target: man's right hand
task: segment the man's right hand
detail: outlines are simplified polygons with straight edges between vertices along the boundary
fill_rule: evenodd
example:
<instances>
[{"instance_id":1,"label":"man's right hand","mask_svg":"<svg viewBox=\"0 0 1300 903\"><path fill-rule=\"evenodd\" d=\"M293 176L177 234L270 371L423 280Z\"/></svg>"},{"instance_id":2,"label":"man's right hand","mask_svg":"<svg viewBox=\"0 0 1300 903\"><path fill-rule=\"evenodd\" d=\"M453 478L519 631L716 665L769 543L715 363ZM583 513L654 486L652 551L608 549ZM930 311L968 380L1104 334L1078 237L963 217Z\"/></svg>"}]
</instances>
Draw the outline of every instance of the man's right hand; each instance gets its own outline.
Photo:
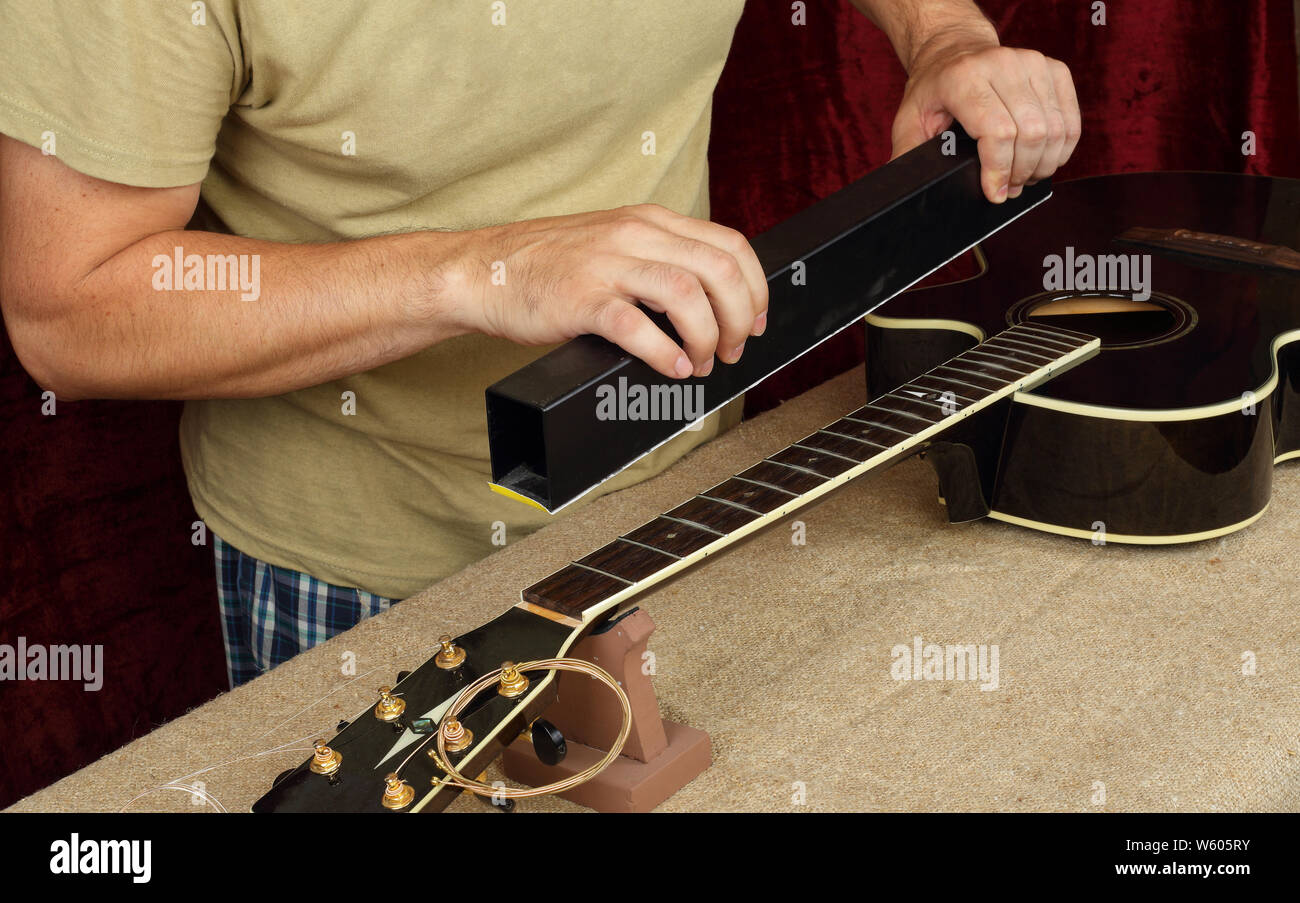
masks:
<instances>
[{"instance_id":1,"label":"man's right hand","mask_svg":"<svg viewBox=\"0 0 1300 903\"><path fill-rule=\"evenodd\" d=\"M532 345L557 343L585 333L601 335L670 377L704 376L712 371L715 355L726 364L738 360L749 337L763 334L769 297L766 278L751 246L739 232L710 222L681 215L656 205L635 206L513 223L466 232L463 251L449 269L443 300L461 299L458 315L466 329ZM638 304L667 315L682 340L682 348L652 322Z\"/></svg>"}]
</instances>

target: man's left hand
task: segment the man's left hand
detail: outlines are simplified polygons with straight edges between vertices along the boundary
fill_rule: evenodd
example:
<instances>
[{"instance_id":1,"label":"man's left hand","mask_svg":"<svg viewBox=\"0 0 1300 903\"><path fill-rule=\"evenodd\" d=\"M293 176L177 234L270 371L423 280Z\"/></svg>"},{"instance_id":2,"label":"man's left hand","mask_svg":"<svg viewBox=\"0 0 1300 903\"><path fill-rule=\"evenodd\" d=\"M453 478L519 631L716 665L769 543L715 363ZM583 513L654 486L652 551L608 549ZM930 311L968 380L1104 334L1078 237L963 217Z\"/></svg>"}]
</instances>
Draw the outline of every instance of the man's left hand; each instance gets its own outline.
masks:
<instances>
[{"instance_id":1,"label":"man's left hand","mask_svg":"<svg viewBox=\"0 0 1300 903\"><path fill-rule=\"evenodd\" d=\"M947 129L955 118L978 144L984 194L995 203L1019 196L1024 186L1048 177L1071 157L1080 136L1080 110L1071 76L1065 64L1036 51L1003 47L985 40L951 40L923 49L914 62L892 130L894 158Z\"/></svg>"}]
</instances>

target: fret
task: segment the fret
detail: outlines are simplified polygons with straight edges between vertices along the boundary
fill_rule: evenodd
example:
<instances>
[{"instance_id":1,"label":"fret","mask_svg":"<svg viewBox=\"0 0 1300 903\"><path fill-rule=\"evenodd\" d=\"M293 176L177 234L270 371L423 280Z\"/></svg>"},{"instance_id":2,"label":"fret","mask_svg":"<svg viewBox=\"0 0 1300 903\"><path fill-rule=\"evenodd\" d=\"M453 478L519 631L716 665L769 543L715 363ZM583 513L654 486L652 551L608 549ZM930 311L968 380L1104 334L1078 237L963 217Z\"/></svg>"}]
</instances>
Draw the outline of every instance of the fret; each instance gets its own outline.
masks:
<instances>
[{"instance_id":1,"label":"fret","mask_svg":"<svg viewBox=\"0 0 1300 903\"><path fill-rule=\"evenodd\" d=\"M1039 369L1045 365L1051 363L1054 358L1050 356L1044 356L1040 354L1032 354L1020 348L1006 347L990 341L972 350L998 359L1017 363L1026 368L1026 374Z\"/></svg>"},{"instance_id":2,"label":"fret","mask_svg":"<svg viewBox=\"0 0 1300 903\"><path fill-rule=\"evenodd\" d=\"M874 444L870 444L851 437L831 433L824 430L820 430L801 440L796 444L811 450L822 451L860 463L870 459L884 449Z\"/></svg>"},{"instance_id":3,"label":"fret","mask_svg":"<svg viewBox=\"0 0 1300 903\"><path fill-rule=\"evenodd\" d=\"M660 516L626 534L623 538L679 558L686 557L716 541L717 535L709 531L671 519Z\"/></svg>"},{"instance_id":4,"label":"fret","mask_svg":"<svg viewBox=\"0 0 1300 903\"><path fill-rule=\"evenodd\" d=\"M1037 353L1057 361L1062 355L1078 351L1094 340L1092 338L1073 333L1068 330L1041 327L1037 324L1030 326L1026 324L1007 331L994 338L1001 340L1014 341L1034 346Z\"/></svg>"},{"instance_id":5,"label":"fret","mask_svg":"<svg viewBox=\"0 0 1300 903\"><path fill-rule=\"evenodd\" d=\"M938 378L948 379L978 388L983 388L989 395L1007 386L1005 381L986 374L959 369L949 364L945 364L930 371L927 376Z\"/></svg>"},{"instance_id":6,"label":"fret","mask_svg":"<svg viewBox=\"0 0 1300 903\"><path fill-rule=\"evenodd\" d=\"M628 583L573 565L569 565L522 591L524 601L575 618L580 618L583 611L613 596L627 587Z\"/></svg>"},{"instance_id":7,"label":"fret","mask_svg":"<svg viewBox=\"0 0 1300 903\"><path fill-rule=\"evenodd\" d=\"M888 393L881 399L888 399L890 409L925 421L929 426L944 419L948 414L943 413L943 406L941 402L912 398L895 393Z\"/></svg>"},{"instance_id":8,"label":"fret","mask_svg":"<svg viewBox=\"0 0 1300 903\"><path fill-rule=\"evenodd\" d=\"M1006 366L997 366L992 363L970 357L962 356L951 360L945 367L953 369L973 375L980 375L997 383L994 390L999 390L1018 380L1022 376Z\"/></svg>"},{"instance_id":9,"label":"fret","mask_svg":"<svg viewBox=\"0 0 1300 903\"><path fill-rule=\"evenodd\" d=\"M633 583L637 582L671 565L678 558L645 545L620 539L614 541L573 563Z\"/></svg>"},{"instance_id":10,"label":"fret","mask_svg":"<svg viewBox=\"0 0 1300 903\"><path fill-rule=\"evenodd\" d=\"M798 495L779 488L738 477L734 477L705 491L700 495L743 506L760 514L765 514L780 507Z\"/></svg>"},{"instance_id":11,"label":"fret","mask_svg":"<svg viewBox=\"0 0 1300 903\"><path fill-rule=\"evenodd\" d=\"M864 459L859 459L816 448L811 448L799 442L795 442L789 447L809 451L819 451L848 462L852 467L862 463Z\"/></svg>"},{"instance_id":12,"label":"fret","mask_svg":"<svg viewBox=\"0 0 1300 903\"><path fill-rule=\"evenodd\" d=\"M618 538L617 542L627 543L632 546L638 547L667 556L675 560L680 560L683 556L674 554L636 541L624 536Z\"/></svg>"},{"instance_id":13,"label":"fret","mask_svg":"<svg viewBox=\"0 0 1300 903\"><path fill-rule=\"evenodd\" d=\"M1067 344L1069 348L1077 349L1095 341L1095 337L1054 324L1048 325L1037 322L1031 323L1021 323L1006 332L1017 333L1021 331L1026 331L1042 333L1047 337Z\"/></svg>"},{"instance_id":14,"label":"fret","mask_svg":"<svg viewBox=\"0 0 1300 903\"><path fill-rule=\"evenodd\" d=\"M764 460L737 475L743 479L748 479L801 495L811 491L826 482L826 478L818 474Z\"/></svg>"},{"instance_id":15,"label":"fret","mask_svg":"<svg viewBox=\"0 0 1300 903\"><path fill-rule=\"evenodd\" d=\"M938 393L931 391L926 391L914 386L907 384L892 392L886 393L884 397L905 402L911 404L923 406L917 409L925 411L936 410L942 414L945 404L940 398Z\"/></svg>"},{"instance_id":16,"label":"fret","mask_svg":"<svg viewBox=\"0 0 1300 903\"><path fill-rule=\"evenodd\" d=\"M837 432L828 428L824 428L818 432L834 436L852 440L870 448L878 450L884 450L890 446L886 443L876 442L863 438L859 438L841 432ZM860 435L864 436L871 433L871 428L863 426L860 431Z\"/></svg>"},{"instance_id":17,"label":"fret","mask_svg":"<svg viewBox=\"0 0 1300 903\"><path fill-rule=\"evenodd\" d=\"M993 391L968 384L959 383L954 380L947 380L927 374L917 378L913 383L909 383L904 388L914 387L931 391L940 398L946 393L951 393L953 397L960 401L971 404L989 395Z\"/></svg>"},{"instance_id":18,"label":"fret","mask_svg":"<svg viewBox=\"0 0 1300 903\"><path fill-rule=\"evenodd\" d=\"M716 497L711 495L707 491L698 494L697 497L709 501L731 506L745 512L760 516L766 512L748 506L742 503Z\"/></svg>"},{"instance_id":19,"label":"fret","mask_svg":"<svg viewBox=\"0 0 1300 903\"><path fill-rule=\"evenodd\" d=\"M686 527L692 527L703 531L715 537L724 537L726 532L704 525L686 518L683 518L666 513L659 516Z\"/></svg>"},{"instance_id":20,"label":"fret","mask_svg":"<svg viewBox=\"0 0 1300 903\"><path fill-rule=\"evenodd\" d=\"M1047 345L1070 350L1075 350L1087 344L1091 338L1061 327L1049 326L1038 322L1020 324L1003 334L1009 333L1027 340L1032 340Z\"/></svg>"},{"instance_id":21,"label":"fret","mask_svg":"<svg viewBox=\"0 0 1300 903\"><path fill-rule=\"evenodd\" d=\"M884 395L870 401L859 410L871 413L866 419L881 420L880 413L908 418L897 422L906 426L909 421L919 421L922 425L920 430L937 422L929 410L923 409L919 412L912 412L898 406L896 402ZM889 420L882 421L883 425L892 426L894 421L892 416ZM918 429L913 425L908 425L907 429L913 431Z\"/></svg>"},{"instance_id":22,"label":"fret","mask_svg":"<svg viewBox=\"0 0 1300 903\"><path fill-rule=\"evenodd\" d=\"M850 418L845 417L825 427L822 431L836 435L840 435L875 446L882 450L892 447L899 441L897 433Z\"/></svg>"},{"instance_id":23,"label":"fret","mask_svg":"<svg viewBox=\"0 0 1300 903\"><path fill-rule=\"evenodd\" d=\"M836 477L855 466L854 462L800 449L788 447L780 452L766 459L773 462L813 473L828 478Z\"/></svg>"},{"instance_id":24,"label":"fret","mask_svg":"<svg viewBox=\"0 0 1300 903\"><path fill-rule=\"evenodd\" d=\"M1014 338L1019 341L1030 343L1039 348L1045 353L1057 355L1067 353L1073 347L1059 338L1052 338L1032 332L1016 333Z\"/></svg>"},{"instance_id":25,"label":"fret","mask_svg":"<svg viewBox=\"0 0 1300 903\"><path fill-rule=\"evenodd\" d=\"M974 361L996 367L1013 375L1014 379L1006 381L1012 382L1029 374L1038 369L1038 365L1018 360L1004 354L995 354L991 352L982 351L977 348L962 354L959 359L962 363Z\"/></svg>"},{"instance_id":26,"label":"fret","mask_svg":"<svg viewBox=\"0 0 1300 903\"><path fill-rule=\"evenodd\" d=\"M725 535L734 531L757 518L758 514L716 501L705 499L697 496L667 512L666 516L680 519L703 528L717 531Z\"/></svg>"},{"instance_id":27,"label":"fret","mask_svg":"<svg viewBox=\"0 0 1300 903\"><path fill-rule=\"evenodd\" d=\"M760 486L780 492L793 497L797 497L798 493L791 492L769 483L759 480L745 477L738 474L730 479L750 484Z\"/></svg>"},{"instance_id":28,"label":"fret","mask_svg":"<svg viewBox=\"0 0 1300 903\"><path fill-rule=\"evenodd\" d=\"M856 420L889 430L899 434L904 437L909 437L924 429L930 423L921 421L920 419L877 407L873 404L869 404L847 415L844 419ZM895 439L889 444L893 444L900 440Z\"/></svg>"},{"instance_id":29,"label":"fret","mask_svg":"<svg viewBox=\"0 0 1300 903\"><path fill-rule=\"evenodd\" d=\"M1032 345L1015 339L1003 338L999 336L984 343L986 347L991 347L1009 350L1034 359L1039 365L1050 364L1055 360L1056 355L1044 351L1041 347Z\"/></svg>"},{"instance_id":30,"label":"fret","mask_svg":"<svg viewBox=\"0 0 1300 903\"><path fill-rule=\"evenodd\" d=\"M615 574L610 573L597 567L582 563L581 561L573 561L572 565L597 574L617 580L627 585L631 585L636 581L626 579Z\"/></svg>"}]
</instances>

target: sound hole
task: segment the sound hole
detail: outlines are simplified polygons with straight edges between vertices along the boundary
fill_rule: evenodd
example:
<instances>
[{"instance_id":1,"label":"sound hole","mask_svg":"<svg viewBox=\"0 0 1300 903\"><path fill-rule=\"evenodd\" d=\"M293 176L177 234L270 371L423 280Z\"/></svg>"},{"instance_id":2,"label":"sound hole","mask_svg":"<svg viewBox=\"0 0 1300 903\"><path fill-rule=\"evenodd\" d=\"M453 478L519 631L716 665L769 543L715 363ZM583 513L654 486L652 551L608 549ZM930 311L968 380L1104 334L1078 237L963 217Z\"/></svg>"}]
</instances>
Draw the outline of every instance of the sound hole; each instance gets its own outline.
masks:
<instances>
[{"instance_id":1,"label":"sound hole","mask_svg":"<svg viewBox=\"0 0 1300 903\"><path fill-rule=\"evenodd\" d=\"M1153 293L1149 299L1140 301L1126 296L1103 293L1078 292L1069 294L1047 293L1026 299L1015 306L1007 318L1015 323L1054 325L1099 337L1104 349L1141 347L1169 340L1185 333L1195 324L1195 312L1172 297Z\"/></svg>"}]
</instances>

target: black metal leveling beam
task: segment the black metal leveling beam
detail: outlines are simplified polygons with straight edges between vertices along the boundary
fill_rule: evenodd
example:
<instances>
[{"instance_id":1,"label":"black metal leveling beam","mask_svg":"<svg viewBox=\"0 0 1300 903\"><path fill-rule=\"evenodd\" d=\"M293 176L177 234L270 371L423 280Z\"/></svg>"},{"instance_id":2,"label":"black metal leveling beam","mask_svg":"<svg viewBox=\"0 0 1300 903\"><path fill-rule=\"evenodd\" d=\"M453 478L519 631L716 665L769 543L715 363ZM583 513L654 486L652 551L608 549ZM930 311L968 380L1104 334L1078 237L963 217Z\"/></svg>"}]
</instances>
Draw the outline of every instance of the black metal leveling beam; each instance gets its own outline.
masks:
<instances>
[{"instance_id":1,"label":"black metal leveling beam","mask_svg":"<svg viewBox=\"0 0 1300 903\"><path fill-rule=\"evenodd\" d=\"M593 335L574 339L486 389L486 402L494 488L554 513L690 426L681 419L608 418L611 395L619 384L668 399L670 392L703 394L703 413L713 412L1049 197L1049 181L1025 188L1021 196L996 206L982 196L975 142L958 131L955 141L937 137L784 221L751 241L768 279L770 301L765 335L748 339L742 359L731 366L718 362L708 377L670 380L614 344ZM654 314L656 322L677 338L664 317Z\"/></svg>"}]
</instances>

